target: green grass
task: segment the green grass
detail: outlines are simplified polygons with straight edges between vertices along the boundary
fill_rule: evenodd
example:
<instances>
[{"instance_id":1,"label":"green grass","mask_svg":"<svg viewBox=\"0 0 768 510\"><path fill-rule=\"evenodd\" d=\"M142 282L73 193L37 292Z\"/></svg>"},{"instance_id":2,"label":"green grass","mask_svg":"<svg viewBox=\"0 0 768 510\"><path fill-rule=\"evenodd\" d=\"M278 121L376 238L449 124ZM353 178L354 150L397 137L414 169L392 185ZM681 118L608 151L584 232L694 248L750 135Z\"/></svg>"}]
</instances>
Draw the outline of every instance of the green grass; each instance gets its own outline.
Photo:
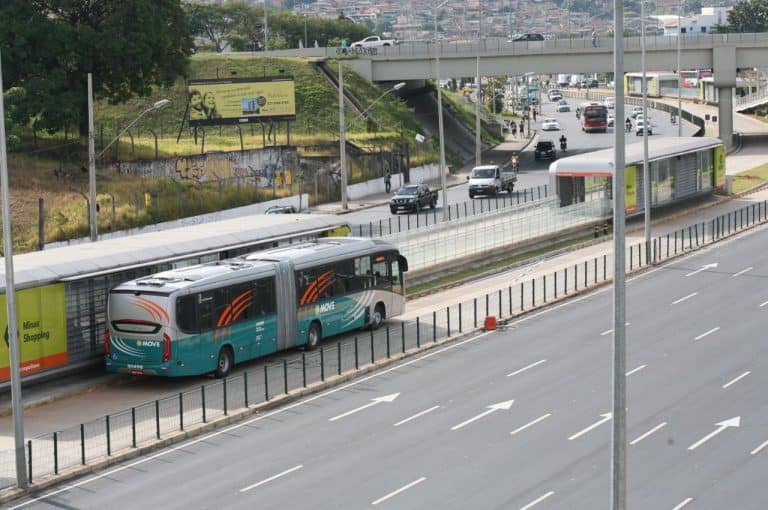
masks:
<instances>
[{"instance_id":1,"label":"green grass","mask_svg":"<svg viewBox=\"0 0 768 510\"><path fill-rule=\"evenodd\" d=\"M413 298L434 291L449 287L460 282L465 279L488 273L509 269L512 265L529 260L542 255L566 248L578 245L592 239L592 236L584 236L527 251L526 251L482 265L451 273L424 283L408 286L408 297Z\"/></svg>"},{"instance_id":2,"label":"green grass","mask_svg":"<svg viewBox=\"0 0 768 510\"><path fill-rule=\"evenodd\" d=\"M738 173L733 176L732 189L733 193L737 194L759 186L768 182L768 163L760 166Z\"/></svg>"}]
</instances>

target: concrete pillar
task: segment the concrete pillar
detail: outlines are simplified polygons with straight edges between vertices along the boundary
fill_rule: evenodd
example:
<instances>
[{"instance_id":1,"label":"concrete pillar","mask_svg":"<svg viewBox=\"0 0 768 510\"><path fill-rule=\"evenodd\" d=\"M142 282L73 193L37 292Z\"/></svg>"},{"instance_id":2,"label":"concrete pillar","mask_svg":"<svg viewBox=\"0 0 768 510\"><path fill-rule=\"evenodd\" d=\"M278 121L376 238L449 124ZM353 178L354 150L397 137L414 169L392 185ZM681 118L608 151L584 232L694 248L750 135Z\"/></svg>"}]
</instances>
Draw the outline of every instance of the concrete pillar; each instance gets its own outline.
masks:
<instances>
[{"instance_id":1,"label":"concrete pillar","mask_svg":"<svg viewBox=\"0 0 768 510\"><path fill-rule=\"evenodd\" d=\"M718 114L718 118L719 136L727 148L731 147L733 139L733 90L736 85L736 62L735 47L715 47L713 50L713 84L717 88L719 109Z\"/></svg>"},{"instance_id":2,"label":"concrete pillar","mask_svg":"<svg viewBox=\"0 0 768 510\"><path fill-rule=\"evenodd\" d=\"M723 87L717 86L719 100L718 107L718 128L719 137L724 143L727 148L731 148L733 141L733 88L729 87Z\"/></svg>"}]
</instances>

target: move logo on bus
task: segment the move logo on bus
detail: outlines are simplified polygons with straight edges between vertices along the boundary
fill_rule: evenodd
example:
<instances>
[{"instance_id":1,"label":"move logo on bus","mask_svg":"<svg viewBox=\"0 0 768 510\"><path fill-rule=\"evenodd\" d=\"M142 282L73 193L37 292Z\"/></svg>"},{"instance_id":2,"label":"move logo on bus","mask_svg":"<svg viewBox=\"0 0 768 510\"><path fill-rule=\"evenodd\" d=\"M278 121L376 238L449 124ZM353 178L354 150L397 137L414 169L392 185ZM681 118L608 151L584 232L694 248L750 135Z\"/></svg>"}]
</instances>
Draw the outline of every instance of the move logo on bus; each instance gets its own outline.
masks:
<instances>
[{"instance_id":1,"label":"move logo on bus","mask_svg":"<svg viewBox=\"0 0 768 510\"><path fill-rule=\"evenodd\" d=\"M137 347L160 347L160 344L161 345L159 341L142 340L138 340L137 343Z\"/></svg>"},{"instance_id":2,"label":"move logo on bus","mask_svg":"<svg viewBox=\"0 0 768 510\"><path fill-rule=\"evenodd\" d=\"M318 315L322 313L326 313L328 312L335 311L335 301L332 301L324 303L315 306L315 314Z\"/></svg>"}]
</instances>

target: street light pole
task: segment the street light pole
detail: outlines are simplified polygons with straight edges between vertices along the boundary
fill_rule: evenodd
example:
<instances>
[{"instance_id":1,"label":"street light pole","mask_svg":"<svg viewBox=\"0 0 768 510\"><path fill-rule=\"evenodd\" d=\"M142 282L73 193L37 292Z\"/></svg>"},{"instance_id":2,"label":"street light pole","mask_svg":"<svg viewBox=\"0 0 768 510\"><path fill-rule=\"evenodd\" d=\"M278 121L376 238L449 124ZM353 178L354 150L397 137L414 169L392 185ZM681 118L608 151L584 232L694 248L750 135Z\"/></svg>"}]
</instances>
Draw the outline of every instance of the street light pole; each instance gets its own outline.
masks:
<instances>
[{"instance_id":1,"label":"street light pole","mask_svg":"<svg viewBox=\"0 0 768 510\"><path fill-rule=\"evenodd\" d=\"M644 226L646 251L646 261L650 261L651 247L650 243L651 241L651 175L648 158L648 129L650 126L648 111L647 94L646 59L645 32L645 0L641 0L641 56L642 78L642 102L644 127L643 132L643 180L644 202Z\"/></svg>"},{"instance_id":2,"label":"street light pole","mask_svg":"<svg viewBox=\"0 0 768 510\"><path fill-rule=\"evenodd\" d=\"M446 4L448 0L445 0L434 8L434 27L436 46L436 82L437 90L438 112L439 145L440 153L440 170L442 193L442 203L443 221L447 221L448 215L447 186L446 179L446 169L445 158L442 96L440 82L440 48L437 48L437 16L438 10ZM479 84L478 86L478 95L479 93Z\"/></svg>"},{"instance_id":3,"label":"street light pole","mask_svg":"<svg viewBox=\"0 0 768 510\"><path fill-rule=\"evenodd\" d=\"M89 209L90 241L96 241L98 236L98 222L96 204L97 200L96 193L96 161L127 131L149 112L161 109L171 103L166 99L159 100L143 111L132 121L124 128L97 154L95 154L94 141L93 107L92 86L92 77L90 72L88 74L89 146Z\"/></svg>"},{"instance_id":4,"label":"street light pole","mask_svg":"<svg viewBox=\"0 0 768 510\"><path fill-rule=\"evenodd\" d=\"M268 51L268 37L269 33L268 28L268 21L267 4L267 0L264 0L263 6L264 12L263 11L264 25L264 51Z\"/></svg>"},{"instance_id":5,"label":"street light pole","mask_svg":"<svg viewBox=\"0 0 768 510\"><path fill-rule=\"evenodd\" d=\"M23 411L21 391L20 368L20 359L16 310L13 256L12 231L9 202L9 184L7 162L6 141L2 73L0 65L0 185L2 189L2 217L4 258L5 266L5 283L7 326L7 342L10 354L9 364L14 435L15 465L16 471L17 485L20 489L27 487L28 483L24 444Z\"/></svg>"},{"instance_id":6,"label":"street light pole","mask_svg":"<svg viewBox=\"0 0 768 510\"><path fill-rule=\"evenodd\" d=\"M681 65L681 38L682 34L681 17L683 6L682 0L681 0L678 7L677 48L677 57L678 99L678 109L677 113L678 121L678 137L682 137L681 94L682 81L680 69Z\"/></svg>"},{"instance_id":7,"label":"street light pole","mask_svg":"<svg viewBox=\"0 0 768 510\"><path fill-rule=\"evenodd\" d=\"M341 185L341 204L344 211L348 210L347 187L346 154L346 127L344 114L343 69L342 62L340 59L339 64L339 112L340 134L340 163Z\"/></svg>"},{"instance_id":8,"label":"street light pole","mask_svg":"<svg viewBox=\"0 0 768 510\"><path fill-rule=\"evenodd\" d=\"M482 145L481 138L480 96L481 85L480 68L480 58L479 54L476 58L476 85L475 108L475 166L479 166L482 164L481 149Z\"/></svg>"}]
</instances>

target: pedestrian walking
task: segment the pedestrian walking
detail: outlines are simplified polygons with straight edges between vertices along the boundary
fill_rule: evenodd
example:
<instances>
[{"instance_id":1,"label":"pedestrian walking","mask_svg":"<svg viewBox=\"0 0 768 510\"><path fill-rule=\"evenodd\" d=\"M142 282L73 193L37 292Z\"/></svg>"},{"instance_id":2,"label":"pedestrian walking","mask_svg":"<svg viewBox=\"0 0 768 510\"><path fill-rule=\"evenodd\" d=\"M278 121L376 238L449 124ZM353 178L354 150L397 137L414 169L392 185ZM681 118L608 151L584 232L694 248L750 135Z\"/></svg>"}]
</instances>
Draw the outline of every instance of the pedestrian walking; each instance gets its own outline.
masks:
<instances>
[{"instance_id":1,"label":"pedestrian walking","mask_svg":"<svg viewBox=\"0 0 768 510\"><path fill-rule=\"evenodd\" d=\"M391 187L391 175L389 170L387 169L385 172L384 177L385 189L386 193L390 193Z\"/></svg>"},{"instance_id":2,"label":"pedestrian walking","mask_svg":"<svg viewBox=\"0 0 768 510\"><path fill-rule=\"evenodd\" d=\"M593 47L597 47L597 33L598 32L594 31L592 33L592 43Z\"/></svg>"},{"instance_id":3,"label":"pedestrian walking","mask_svg":"<svg viewBox=\"0 0 768 510\"><path fill-rule=\"evenodd\" d=\"M520 136L523 137L524 137L524 124L523 120L520 120L519 123L519 128Z\"/></svg>"},{"instance_id":4,"label":"pedestrian walking","mask_svg":"<svg viewBox=\"0 0 768 510\"><path fill-rule=\"evenodd\" d=\"M532 112L533 114L533 118L534 122L536 121L537 117L537 112L536 108L533 108Z\"/></svg>"}]
</instances>

